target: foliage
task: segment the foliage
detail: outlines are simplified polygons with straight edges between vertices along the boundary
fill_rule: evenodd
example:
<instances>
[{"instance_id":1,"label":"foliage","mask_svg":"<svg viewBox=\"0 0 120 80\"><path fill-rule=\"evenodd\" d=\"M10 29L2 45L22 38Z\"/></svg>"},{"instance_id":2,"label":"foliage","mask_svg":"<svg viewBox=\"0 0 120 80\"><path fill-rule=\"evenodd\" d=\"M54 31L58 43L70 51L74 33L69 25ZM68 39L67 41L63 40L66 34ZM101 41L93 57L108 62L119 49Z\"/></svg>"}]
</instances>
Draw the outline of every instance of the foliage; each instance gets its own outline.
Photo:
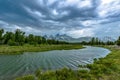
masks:
<instances>
[{"instance_id":1,"label":"foliage","mask_svg":"<svg viewBox=\"0 0 120 80\"><path fill-rule=\"evenodd\" d=\"M89 45L93 45L91 46L96 45L114 45L116 43L113 41L107 41L105 42L100 40L96 37L94 37L88 42L83 41L79 43L76 44Z\"/></svg>"},{"instance_id":2,"label":"foliage","mask_svg":"<svg viewBox=\"0 0 120 80\"><path fill-rule=\"evenodd\" d=\"M14 44L19 46L20 45L28 44L32 45L43 44L50 44L48 45L55 44L75 44L90 45L115 45L113 44L117 43L117 45L120 45L120 36L119 39L115 42L111 41L104 42L100 40L96 37L94 37L90 40L92 41L87 42L83 41L84 42L74 43L69 43L64 41L60 41L52 39L47 39L42 36L38 36L31 34L30 33L27 37L25 34L25 32L24 32L19 29L15 30L15 32L6 32L4 35L4 30L2 29L0 29L0 44L8 44L9 46L8 41L10 40L14 42L15 43L17 44Z\"/></svg>"},{"instance_id":3,"label":"foliage","mask_svg":"<svg viewBox=\"0 0 120 80\"><path fill-rule=\"evenodd\" d=\"M16 41L15 43L14 41L10 39L11 40L8 40L7 44L11 46L12 46L16 45Z\"/></svg>"},{"instance_id":4,"label":"foliage","mask_svg":"<svg viewBox=\"0 0 120 80\"><path fill-rule=\"evenodd\" d=\"M120 45L120 35L118 39L116 42L119 47Z\"/></svg>"},{"instance_id":5,"label":"foliage","mask_svg":"<svg viewBox=\"0 0 120 80\"><path fill-rule=\"evenodd\" d=\"M0 44L4 43L2 42L4 30L2 29L0 29Z\"/></svg>"},{"instance_id":6,"label":"foliage","mask_svg":"<svg viewBox=\"0 0 120 80\"><path fill-rule=\"evenodd\" d=\"M25 32L24 32L19 29L15 30L15 32L9 32L7 31L4 35L4 30L2 29L0 29L0 44L6 44L12 46L20 46L26 44L34 45L41 44L51 44L49 45L54 44L69 44L67 42L54 40L55 39L47 39L41 36L36 36L32 34L29 34L27 37L25 34Z\"/></svg>"}]
</instances>

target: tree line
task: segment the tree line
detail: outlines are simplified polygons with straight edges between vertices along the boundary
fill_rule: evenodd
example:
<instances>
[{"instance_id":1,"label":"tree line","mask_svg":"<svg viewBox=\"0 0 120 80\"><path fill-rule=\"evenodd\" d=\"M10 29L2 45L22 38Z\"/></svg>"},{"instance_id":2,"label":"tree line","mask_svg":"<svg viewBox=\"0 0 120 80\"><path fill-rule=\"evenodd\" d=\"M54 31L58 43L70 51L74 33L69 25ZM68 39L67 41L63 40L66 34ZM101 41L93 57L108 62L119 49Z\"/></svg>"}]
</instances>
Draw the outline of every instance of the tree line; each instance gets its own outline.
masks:
<instances>
[{"instance_id":1,"label":"tree line","mask_svg":"<svg viewBox=\"0 0 120 80\"><path fill-rule=\"evenodd\" d=\"M21 45L26 44L34 45L39 44L74 44L89 45L119 45L120 47L120 37L115 41L107 41L105 42L100 40L96 37L94 37L88 42L84 41L77 43L71 43L63 41L60 41L52 39L46 39L45 37L41 36L37 36L32 34L26 35L25 36L25 32L24 32L19 29L17 29L13 32L7 32L9 31L5 32L4 29L0 29L0 45L5 44L12 46L17 45L15 46L19 45L17 46Z\"/></svg>"},{"instance_id":2,"label":"tree line","mask_svg":"<svg viewBox=\"0 0 120 80\"><path fill-rule=\"evenodd\" d=\"M106 41L98 40L100 39L96 37L92 37L90 41L84 41L75 43L71 43L71 44L75 44L86 45L92 45L90 46L97 45L116 45L120 46L120 37L115 41L109 41L111 40Z\"/></svg>"},{"instance_id":3,"label":"tree line","mask_svg":"<svg viewBox=\"0 0 120 80\"><path fill-rule=\"evenodd\" d=\"M32 34L26 35L25 36L25 32L21 31L20 29L16 29L15 32L8 32L10 31L5 32L4 29L0 29L0 45L4 45L2 44L13 46L17 46L27 44L33 45L42 44L68 44L68 42L60 41L52 39L47 39L42 36L37 36Z\"/></svg>"},{"instance_id":4,"label":"tree line","mask_svg":"<svg viewBox=\"0 0 120 80\"><path fill-rule=\"evenodd\" d=\"M90 41L86 42L84 41L80 42L80 44L85 45L115 45L116 43L117 42L111 41L107 40L109 41L104 41L100 40L96 37L92 37L92 39Z\"/></svg>"}]
</instances>

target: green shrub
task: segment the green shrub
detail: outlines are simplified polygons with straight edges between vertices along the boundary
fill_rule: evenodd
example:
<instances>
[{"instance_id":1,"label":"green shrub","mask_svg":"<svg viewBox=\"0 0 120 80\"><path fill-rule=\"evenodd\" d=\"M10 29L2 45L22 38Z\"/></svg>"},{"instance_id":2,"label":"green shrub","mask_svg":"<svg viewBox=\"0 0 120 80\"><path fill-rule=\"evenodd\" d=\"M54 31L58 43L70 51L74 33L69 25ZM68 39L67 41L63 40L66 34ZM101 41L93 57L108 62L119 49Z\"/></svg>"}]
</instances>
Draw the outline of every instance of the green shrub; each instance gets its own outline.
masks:
<instances>
[{"instance_id":1,"label":"green shrub","mask_svg":"<svg viewBox=\"0 0 120 80\"><path fill-rule=\"evenodd\" d=\"M15 43L14 41L10 39L7 44L11 46L15 46L16 45L16 41Z\"/></svg>"}]
</instances>

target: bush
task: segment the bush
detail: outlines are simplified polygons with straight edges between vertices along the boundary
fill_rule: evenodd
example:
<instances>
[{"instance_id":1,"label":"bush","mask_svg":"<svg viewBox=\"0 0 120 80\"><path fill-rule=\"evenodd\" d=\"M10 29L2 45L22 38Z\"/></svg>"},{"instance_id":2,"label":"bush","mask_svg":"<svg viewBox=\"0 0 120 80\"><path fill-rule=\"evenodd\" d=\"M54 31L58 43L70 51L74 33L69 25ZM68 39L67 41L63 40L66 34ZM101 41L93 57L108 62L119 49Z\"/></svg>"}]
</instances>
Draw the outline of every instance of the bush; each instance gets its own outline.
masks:
<instances>
[{"instance_id":1,"label":"bush","mask_svg":"<svg viewBox=\"0 0 120 80\"><path fill-rule=\"evenodd\" d=\"M36 77L41 77L42 73L42 72L39 68L38 71L37 69L35 73Z\"/></svg>"},{"instance_id":2,"label":"bush","mask_svg":"<svg viewBox=\"0 0 120 80\"><path fill-rule=\"evenodd\" d=\"M11 46L15 46L16 45L16 41L15 43L14 41L10 39L7 44Z\"/></svg>"}]
</instances>

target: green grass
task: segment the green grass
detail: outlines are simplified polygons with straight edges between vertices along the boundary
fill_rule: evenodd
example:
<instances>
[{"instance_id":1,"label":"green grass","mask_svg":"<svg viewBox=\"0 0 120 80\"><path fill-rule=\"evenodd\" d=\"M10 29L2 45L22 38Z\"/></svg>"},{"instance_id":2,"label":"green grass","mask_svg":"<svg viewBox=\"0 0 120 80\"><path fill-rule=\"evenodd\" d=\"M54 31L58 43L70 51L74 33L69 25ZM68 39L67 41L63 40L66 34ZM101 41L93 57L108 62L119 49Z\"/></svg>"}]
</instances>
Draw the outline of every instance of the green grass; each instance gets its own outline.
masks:
<instances>
[{"instance_id":1,"label":"green grass","mask_svg":"<svg viewBox=\"0 0 120 80\"><path fill-rule=\"evenodd\" d=\"M30 45L16 46L11 46L5 45L1 45L0 48L0 54L20 54L24 52L39 52L53 50L66 50L75 49L79 49L84 48L80 45L39 45L33 46L35 45Z\"/></svg>"},{"instance_id":2,"label":"green grass","mask_svg":"<svg viewBox=\"0 0 120 80\"><path fill-rule=\"evenodd\" d=\"M112 52L107 57L97 62L96 62L96 64L100 63L106 66L105 66L108 71L109 74L108 74L107 73L102 76L104 80L105 79L105 80L120 80L120 48L117 47L109 47L109 46L106 46L106 48L110 49ZM102 62L102 63L101 62Z\"/></svg>"},{"instance_id":3,"label":"green grass","mask_svg":"<svg viewBox=\"0 0 120 80\"><path fill-rule=\"evenodd\" d=\"M54 71L48 71L43 73L41 70L37 70L34 75L31 79L27 79L31 77L30 75L30 77L28 76L21 77L16 79L17 80L35 80L36 77L37 79L38 80L120 80L120 48L110 47L106 46L108 47L105 47L111 50L111 53L109 55L104 58L100 58L99 60L95 59L93 64L89 64L85 66L79 66L81 67L85 67L89 69L90 70L80 70L74 71L70 69L66 69L66 68L60 70Z\"/></svg>"}]
</instances>

